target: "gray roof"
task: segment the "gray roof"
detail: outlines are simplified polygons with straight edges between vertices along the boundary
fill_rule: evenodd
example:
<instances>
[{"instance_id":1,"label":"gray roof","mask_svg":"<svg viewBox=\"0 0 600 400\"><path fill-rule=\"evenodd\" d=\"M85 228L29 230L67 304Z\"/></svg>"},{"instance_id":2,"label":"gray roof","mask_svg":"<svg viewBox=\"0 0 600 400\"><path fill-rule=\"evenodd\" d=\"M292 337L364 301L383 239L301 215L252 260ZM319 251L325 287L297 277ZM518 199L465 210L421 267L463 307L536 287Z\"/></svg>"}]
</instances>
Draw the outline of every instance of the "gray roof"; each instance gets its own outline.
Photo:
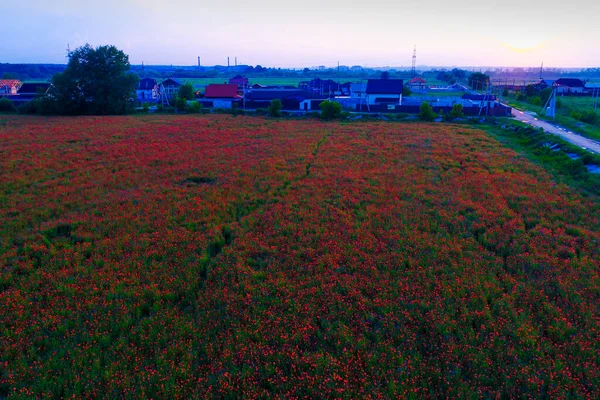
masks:
<instances>
[{"instance_id":1,"label":"gray roof","mask_svg":"<svg viewBox=\"0 0 600 400\"><path fill-rule=\"evenodd\" d=\"M369 94L401 94L403 90L403 80L399 79L369 79L367 84L366 93Z\"/></svg>"}]
</instances>

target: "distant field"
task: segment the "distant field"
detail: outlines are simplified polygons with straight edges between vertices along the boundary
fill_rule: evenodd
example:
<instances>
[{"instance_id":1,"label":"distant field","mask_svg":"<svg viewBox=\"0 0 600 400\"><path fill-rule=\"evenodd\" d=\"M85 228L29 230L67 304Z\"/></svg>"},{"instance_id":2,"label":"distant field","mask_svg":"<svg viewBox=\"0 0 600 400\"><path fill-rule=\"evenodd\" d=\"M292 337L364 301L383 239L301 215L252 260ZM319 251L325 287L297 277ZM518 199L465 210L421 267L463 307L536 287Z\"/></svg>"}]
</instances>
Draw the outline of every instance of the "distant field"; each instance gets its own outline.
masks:
<instances>
[{"instance_id":1,"label":"distant field","mask_svg":"<svg viewBox=\"0 0 600 400\"><path fill-rule=\"evenodd\" d=\"M257 83L263 85L288 85L297 87L299 82L313 79L309 77L298 78L249 78L249 84L252 85ZM228 78L181 78L181 80L200 85L205 85L217 83L228 83ZM342 83L350 81L360 81L362 78L344 78L330 77L321 79L331 79Z\"/></svg>"},{"instance_id":2,"label":"distant field","mask_svg":"<svg viewBox=\"0 0 600 400\"><path fill-rule=\"evenodd\" d=\"M346 398L592 398L600 398L600 276L600 205L594 195L583 196L480 130L467 126L442 124L276 120L253 117L149 115L126 117L1 117L0 205L0 398L153 398L157 399Z\"/></svg>"}]
</instances>

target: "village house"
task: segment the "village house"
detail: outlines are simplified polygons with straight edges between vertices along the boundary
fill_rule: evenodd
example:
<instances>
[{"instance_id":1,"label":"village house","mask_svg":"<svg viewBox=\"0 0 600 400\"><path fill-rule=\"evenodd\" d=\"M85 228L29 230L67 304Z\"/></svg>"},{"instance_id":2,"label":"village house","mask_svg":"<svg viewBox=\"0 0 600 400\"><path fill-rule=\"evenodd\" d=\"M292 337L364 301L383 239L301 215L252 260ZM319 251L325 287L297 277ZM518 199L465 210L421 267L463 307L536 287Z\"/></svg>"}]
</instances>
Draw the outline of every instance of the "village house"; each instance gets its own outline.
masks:
<instances>
[{"instance_id":1,"label":"village house","mask_svg":"<svg viewBox=\"0 0 600 400\"><path fill-rule=\"evenodd\" d=\"M464 107L480 107L494 108L498 103L496 102L497 98L495 95L481 94L464 94L462 97Z\"/></svg>"},{"instance_id":2,"label":"village house","mask_svg":"<svg viewBox=\"0 0 600 400\"><path fill-rule=\"evenodd\" d=\"M48 93L50 89L53 85L50 83L45 83L41 82L39 83L25 83L18 89L17 94L20 96L28 96L33 97L41 95Z\"/></svg>"},{"instance_id":3,"label":"village house","mask_svg":"<svg viewBox=\"0 0 600 400\"><path fill-rule=\"evenodd\" d=\"M229 109L233 108L233 105L239 103L242 98L238 93L238 84L211 84L206 87L204 99L202 103L207 106L216 108Z\"/></svg>"},{"instance_id":4,"label":"village house","mask_svg":"<svg viewBox=\"0 0 600 400\"><path fill-rule=\"evenodd\" d=\"M350 86L350 94L351 98L362 99L366 98L366 88L367 84L363 83L352 83Z\"/></svg>"},{"instance_id":5,"label":"village house","mask_svg":"<svg viewBox=\"0 0 600 400\"><path fill-rule=\"evenodd\" d=\"M235 77L229 79L229 84L233 84L237 85L240 90L244 90L244 88L248 88L248 78L246 78L240 75L236 75Z\"/></svg>"},{"instance_id":6,"label":"village house","mask_svg":"<svg viewBox=\"0 0 600 400\"><path fill-rule=\"evenodd\" d=\"M275 89L270 88L266 89L255 89L249 90L246 94L246 106L252 108L264 108L268 107L271 101L278 98L282 103L283 108L289 110L296 110L300 109L300 103L305 100L317 97L316 95L299 88L285 88Z\"/></svg>"},{"instance_id":7,"label":"village house","mask_svg":"<svg viewBox=\"0 0 600 400\"><path fill-rule=\"evenodd\" d=\"M393 105L401 105L402 101L403 84L403 80L399 79L369 79L366 86L366 104L370 106L379 105L387 105L389 110Z\"/></svg>"},{"instance_id":8,"label":"village house","mask_svg":"<svg viewBox=\"0 0 600 400\"><path fill-rule=\"evenodd\" d=\"M425 80L419 77L414 77L405 85L413 91L424 91L428 88Z\"/></svg>"},{"instance_id":9,"label":"village house","mask_svg":"<svg viewBox=\"0 0 600 400\"><path fill-rule=\"evenodd\" d=\"M159 97L158 85L156 80L149 78L142 78L136 91L136 96L138 101L142 102L156 102Z\"/></svg>"},{"instance_id":10,"label":"village house","mask_svg":"<svg viewBox=\"0 0 600 400\"><path fill-rule=\"evenodd\" d=\"M159 89L160 93L168 98L172 98L173 97L178 93L179 89L183 84L182 82L176 79L172 78L168 78L162 82Z\"/></svg>"},{"instance_id":11,"label":"village house","mask_svg":"<svg viewBox=\"0 0 600 400\"><path fill-rule=\"evenodd\" d=\"M18 93L18 89L22 86L22 82L16 79L2 79L4 80L0 80L0 95L15 95Z\"/></svg>"},{"instance_id":12,"label":"village house","mask_svg":"<svg viewBox=\"0 0 600 400\"><path fill-rule=\"evenodd\" d=\"M574 78L561 78L556 80L553 85L556 89L557 94L581 94L584 92L585 84L582 80Z\"/></svg>"},{"instance_id":13,"label":"village house","mask_svg":"<svg viewBox=\"0 0 600 400\"><path fill-rule=\"evenodd\" d=\"M320 110L320 106L323 101L325 101L325 99L305 99L299 103L299 108L300 110L309 111L318 111Z\"/></svg>"}]
</instances>

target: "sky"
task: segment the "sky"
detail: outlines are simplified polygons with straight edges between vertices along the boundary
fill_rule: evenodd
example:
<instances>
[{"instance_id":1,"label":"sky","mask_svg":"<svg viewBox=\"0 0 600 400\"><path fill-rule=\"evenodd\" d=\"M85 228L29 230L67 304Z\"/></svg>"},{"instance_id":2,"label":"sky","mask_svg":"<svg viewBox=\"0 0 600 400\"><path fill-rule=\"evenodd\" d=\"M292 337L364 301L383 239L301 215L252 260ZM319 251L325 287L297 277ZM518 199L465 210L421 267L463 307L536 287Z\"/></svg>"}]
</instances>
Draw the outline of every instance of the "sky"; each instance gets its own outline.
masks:
<instances>
[{"instance_id":1,"label":"sky","mask_svg":"<svg viewBox=\"0 0 600 400\"><path fill-rule=\"evenodd\" d=\"M21 63L66 63L67 44L72 49L88 43L94 46L112 44L129 54L131 64L196 65L200 55L202 65L226 65L228 55L233 65L236 56L239 64L258 65L283 68L344 65L407 67L411 65L413 46L417 46L417 65L444 66L538 66L543 62L546 67L600 67L600 0L572 0L568 2L553 0L477 0L414 0L409 2L402 0L309 0L287 1L257 0L1 0L4 17L0 27L0 62Z\"/></svg>"}]
</instances>

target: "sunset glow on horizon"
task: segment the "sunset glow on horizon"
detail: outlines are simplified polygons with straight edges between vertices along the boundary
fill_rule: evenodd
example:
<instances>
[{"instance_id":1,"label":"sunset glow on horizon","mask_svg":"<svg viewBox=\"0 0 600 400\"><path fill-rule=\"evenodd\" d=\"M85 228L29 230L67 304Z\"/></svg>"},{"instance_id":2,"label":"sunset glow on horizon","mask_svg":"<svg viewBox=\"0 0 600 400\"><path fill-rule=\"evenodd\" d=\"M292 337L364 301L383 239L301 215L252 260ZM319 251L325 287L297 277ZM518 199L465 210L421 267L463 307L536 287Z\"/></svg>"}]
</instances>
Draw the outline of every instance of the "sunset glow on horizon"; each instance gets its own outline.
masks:
<instances>
[{"instance_id":1,"label":"sunset glow on horizon","mask_svg":"<svg viewBox=\"0 0 600 400\"><path fill-rule=\"evenodd\" d=\"M542 63L550 67L600 67L600 48L595 41L600 35L600 28L590 15L600 15L600 4L582 0L573 0L566 9L537 0L524 3L511 0L498 5L466 0L458 6L437 0L425 4L379 0L358 4L333 0L326 3L314 0L293 3L269 0L217 2L202 0L173 0L168 4L155 0L92 0L84 4L78 0L59 0L52 2L32 0L25 4L18 0L4 0L3 9L11 18L0 25L0 36L13 39L0 41L0 62L19 63L64 63L67 44L73 48L89 43L94 46L112 44L128 53L133 64L195 65L199 55L203 65L225 64L228 56L242 64L284 67L301 67L344 65L408 67L411 62L413 44L417 44L417 64L451 66L533 66Z\"/></svg>"}]
</instances>

